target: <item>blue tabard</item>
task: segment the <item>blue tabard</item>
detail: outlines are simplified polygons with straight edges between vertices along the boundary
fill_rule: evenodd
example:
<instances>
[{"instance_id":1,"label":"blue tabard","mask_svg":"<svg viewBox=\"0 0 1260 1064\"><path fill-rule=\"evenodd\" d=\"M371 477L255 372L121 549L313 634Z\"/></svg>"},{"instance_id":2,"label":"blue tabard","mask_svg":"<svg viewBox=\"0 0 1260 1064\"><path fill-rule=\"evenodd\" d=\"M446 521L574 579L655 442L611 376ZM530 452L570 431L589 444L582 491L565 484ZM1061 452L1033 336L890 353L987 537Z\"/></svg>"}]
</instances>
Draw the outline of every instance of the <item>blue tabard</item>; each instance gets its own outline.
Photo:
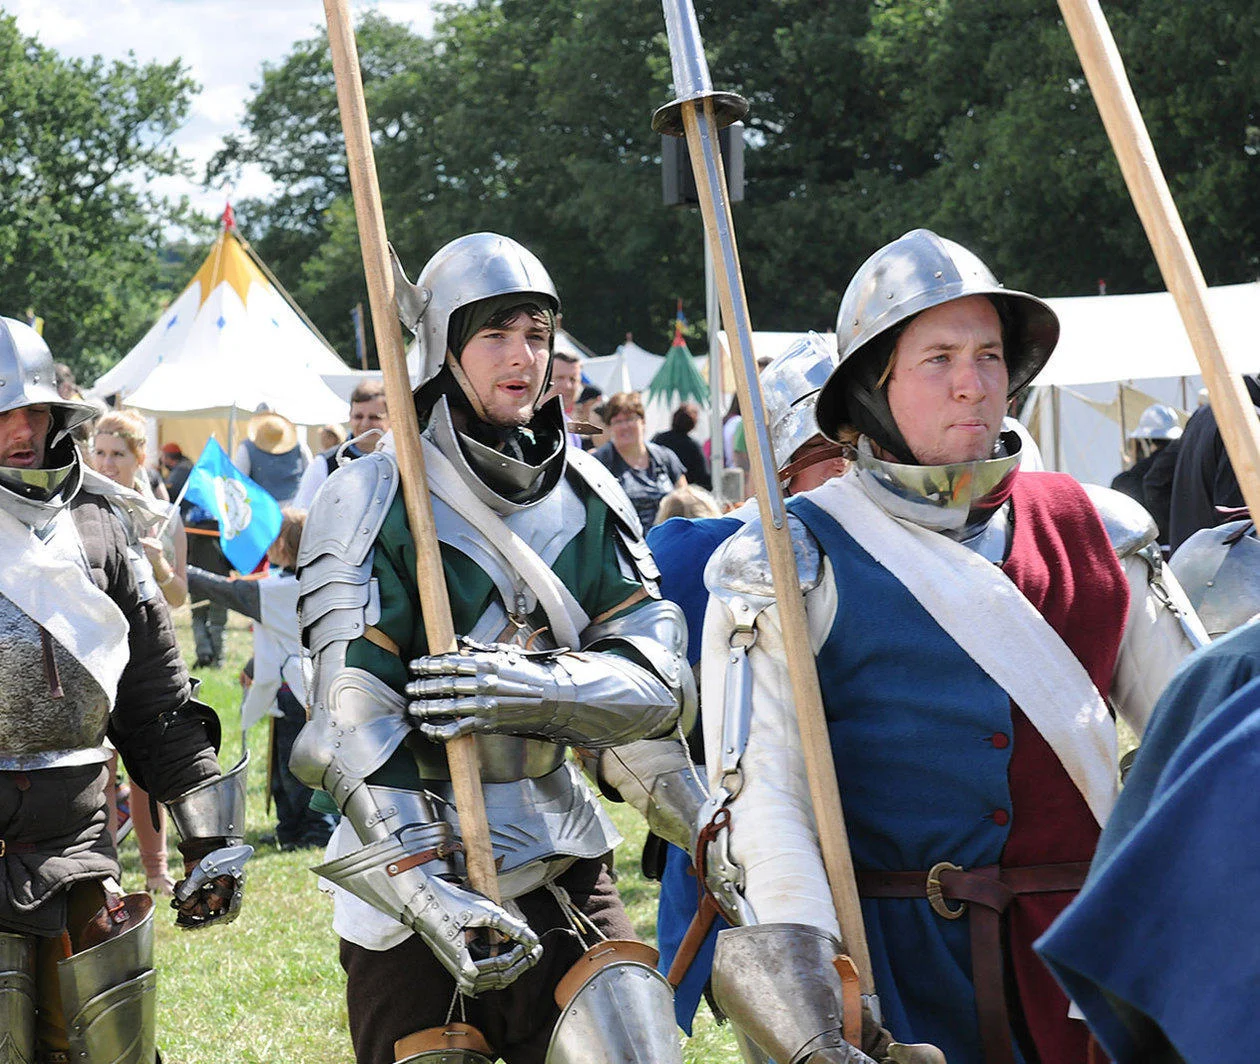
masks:
<instances>
[{"instance_id":1,"label":"blue tabard","mask_svg":"<svg viewBox=\"0 0 1260 1064\"><path fill-rule=\"evenodd\" d=\"M692 666L699 662L708 592L704 585L703 572L710 557L728 538L743 527L743 522L734 517L695 519L673 518L650 529L645 536L661 571L660 586L662 597L681 606L688 626L688 661ZM697 884L690 860L684 851L669 844L662 878L657 920L660 971L667 973L698 908ZM690 1036L694 1015L710 974L717 933L728 924L719 915L674 995L677 1024ZM701 726L699 716L693 731L697 733Z\"/></svg>"},{"instance_id":2,"label":"blue tabard","mask_svg":"<svg viewBox=\"0 0 1260 1064\"><path fill-rule=\"evenodd\" d=\"M998 864L1008 833L1012 805L1008 779L1013 724L1009 697L941 628L904 586L819 507L803 496L788 501L789 509L814 535L833 566L837 596L837 616L816 662L854 862L858 870L919 871L946 859L965 868ZM928 1042L940 1047L951 1064L980 1064L982 1055L973 988L968 915L953 921L938 916L923 899L864 898L862 907L885 1026L902 1042Z\"/></svg>"}]
</instances>

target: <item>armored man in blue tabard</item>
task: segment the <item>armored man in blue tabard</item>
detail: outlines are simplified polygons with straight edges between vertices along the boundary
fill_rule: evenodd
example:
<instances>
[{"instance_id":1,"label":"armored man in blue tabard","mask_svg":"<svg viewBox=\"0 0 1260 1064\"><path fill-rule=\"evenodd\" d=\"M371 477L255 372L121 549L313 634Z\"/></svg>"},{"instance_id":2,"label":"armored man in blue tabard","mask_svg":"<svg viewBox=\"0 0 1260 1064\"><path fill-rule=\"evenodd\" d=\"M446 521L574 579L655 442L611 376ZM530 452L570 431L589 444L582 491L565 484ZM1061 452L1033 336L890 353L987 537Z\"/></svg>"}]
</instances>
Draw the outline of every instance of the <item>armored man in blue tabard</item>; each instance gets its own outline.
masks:
<instances>
[{"instance_id":1,"label":"armored man in blue tabard","mask_svg":"<svg viewBox=\"0 0 1260 1064\"><path fill-rule=\"evenodd\" d=\"M1078 890L1118 787L1114 707L1139 734L1165 682L1203 633L1154 546L1155 525L1133 501L1055 473L1021 473L1018 437L1000 432L1007 403L1045 364L1058 338L1058 319L1041 299L1001 288L985 265L961 246L919 229L881 249L860 268L843 297L837 325L839 364L818 398L820 430L854 449L851 472L789 501L790 521L862 902L883 1025L899 1042L936 1044L952 1064L1085 1064L1089 1033L1030 947ZM842 1042L840 984L828 961L843 948L819 855L772 587L755 574L769 572L758 522L731 538L708 566L703 688L707 762L715 799L731 816L708 861L718 895L733 898L740 926L719 935L712 983L717 1003L761 1050L793 1064L902 1058L869 1023L864 1056Z\"/></svg>"}]
</instances>

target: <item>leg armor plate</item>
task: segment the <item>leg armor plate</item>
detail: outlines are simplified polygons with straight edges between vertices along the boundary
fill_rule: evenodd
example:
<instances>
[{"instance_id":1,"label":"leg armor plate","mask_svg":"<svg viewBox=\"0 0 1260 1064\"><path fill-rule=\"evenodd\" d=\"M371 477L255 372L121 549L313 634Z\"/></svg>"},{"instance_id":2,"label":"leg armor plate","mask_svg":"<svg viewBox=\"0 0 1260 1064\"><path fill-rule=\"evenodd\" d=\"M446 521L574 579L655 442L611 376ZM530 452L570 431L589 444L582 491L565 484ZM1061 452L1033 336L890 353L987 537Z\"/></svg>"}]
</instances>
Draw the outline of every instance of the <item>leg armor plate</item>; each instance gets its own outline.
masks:
<instances>
[{"instance_id":1,"label":"leg armor plate","mask_svg":"<svg viewBox=\"0 0 1260 1064\"><path fill-rule=\"evenodd\" d=\"M156 974L153 968L153 924L152 899L144 894L127 896L124 900L132 918L125 930L58 963L58 972L72 1058L78 1064L154 1064L156 1057Z\"/></svg>"},{"instance_id":2,"label":"leg armor plate","mask_svg":"<svg viewBox=\"0 0 1260 1064\"><path fill-rule=\"evenodd\" d=\"M24 935L0 933L0 1060L8 1064L30 1064L34 1059L36 998L35 985L35 943L33 938Z\"/></svg>"},{"instance_id":3,"label":"leg armor plate","mask_svg":"<svg viewBox=\"0 0 1260 1064\"><path fill-rule=\"evenodd\" d=\"M790 923L726 929L719 934L713 963L712 988L719 1007L745 1035L781 1064L868 1064L870 1058L842 1040L842 985L833 963L840 952L836 939L812 927Z\"/></svg>"},{"instance_id":4,"label":"leg armor plate","mask_svg":"<svg viewBox=\"0 0 1260 1064\"><path fill-rule=\"evenodd\" d=\"M498 1057L478 1030L470 1025L462 1023L450 1023L443 1027L435 1027L420 1031L395 1042L396 1064L492 1064Z\"/></svg>"},{"instance_id":5,"label":"leg armor plate","mask_svg":"<svg viewBox=\"0 0 1260 1064\"><path fill-rule=\"evenodd\" d=\"M624 1061L642 1061L646 1064L681 1064L682 1056L674 1020L672 989L655 967L656 951L638 942L603 941L588 951L559 983L555 995L562 1012L552 1035L545 1060L547 1064L619 1064Z\"/></svg>"}]
</instances>

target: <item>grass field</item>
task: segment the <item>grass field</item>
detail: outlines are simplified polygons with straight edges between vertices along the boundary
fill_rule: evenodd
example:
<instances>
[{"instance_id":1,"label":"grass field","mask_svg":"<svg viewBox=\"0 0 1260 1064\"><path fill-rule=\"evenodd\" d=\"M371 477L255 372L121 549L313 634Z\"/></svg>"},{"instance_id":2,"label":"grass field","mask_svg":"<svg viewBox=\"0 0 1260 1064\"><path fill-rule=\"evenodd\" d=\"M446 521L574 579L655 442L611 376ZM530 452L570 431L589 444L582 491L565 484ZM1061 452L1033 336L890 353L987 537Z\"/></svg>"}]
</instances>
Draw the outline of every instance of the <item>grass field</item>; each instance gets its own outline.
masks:
<instances>
[{"instance_id":1,"label":"grass field","mask_svg":"<svg viewBox=\"0 0 1260 1064\"><path fill-rule=\"evenodd\" d=\"M309 868L322 858L316 849L283 853L259 840L274 830L274 815L265 813L266 724L251 729L247 742L256 759L250 770L247 841L255 846L242 914L231 926L199 932L179 932L172 926L173 913L160 906L157 913L157 963L159 975L159 1044L166 1064L222 1064L226 1062L300 1062L304 1064L348 1064L353 1060L347 1032L343 974L337 961L336 939L331 929L331 901L317 890ZM244 619L230 613L226 660L222 668L199 671L202 698L219 711L225 731L220 759L225 769L235 763L240 751L238 673L250 653L250 636ZM654 942L657 886L639 875L638 857L645 831L640 820L627 806L614 806L611 814L627 840L616 853L620 888L637 931L645 941ZM738 1064L740 1058L728 1029L718 1027L702 1004L695 1035L683 1048L687 1064ZM122 843L124 882L128 889L142 889L144 879L132 837ZM190 615L184 608L174 616L186 660L193 660ZM173 875L180 866L173 830L169 841Z\"/></svg>"}]
</instances>

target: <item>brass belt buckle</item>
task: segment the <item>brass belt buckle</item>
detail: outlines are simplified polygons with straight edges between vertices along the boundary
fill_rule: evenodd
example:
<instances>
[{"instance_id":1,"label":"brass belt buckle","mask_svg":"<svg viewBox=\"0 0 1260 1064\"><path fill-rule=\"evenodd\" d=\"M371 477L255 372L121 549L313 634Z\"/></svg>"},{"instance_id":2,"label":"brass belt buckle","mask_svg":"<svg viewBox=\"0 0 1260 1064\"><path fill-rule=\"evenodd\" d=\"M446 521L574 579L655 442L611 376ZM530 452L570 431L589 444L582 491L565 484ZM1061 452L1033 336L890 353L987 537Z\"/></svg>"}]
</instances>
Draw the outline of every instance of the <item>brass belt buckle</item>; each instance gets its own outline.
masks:
<instances>
[{"instance_id":1,"label":"brass belt buckle","mask_svg":"<svg viewBox=\"0 0 1260 1064\"><path fill-rule=\"evenodd\" d=\"M949 908L943 893L943 889L940 879L941 873L946 870L963 871L962 867L947 861L941 861L934 865L927 874L926 889L926 895L930 905L935 912L944 919L955 920L963 915L967 907L966 902L959 902L956 909Z\"/></svg>"}]
</instances>

